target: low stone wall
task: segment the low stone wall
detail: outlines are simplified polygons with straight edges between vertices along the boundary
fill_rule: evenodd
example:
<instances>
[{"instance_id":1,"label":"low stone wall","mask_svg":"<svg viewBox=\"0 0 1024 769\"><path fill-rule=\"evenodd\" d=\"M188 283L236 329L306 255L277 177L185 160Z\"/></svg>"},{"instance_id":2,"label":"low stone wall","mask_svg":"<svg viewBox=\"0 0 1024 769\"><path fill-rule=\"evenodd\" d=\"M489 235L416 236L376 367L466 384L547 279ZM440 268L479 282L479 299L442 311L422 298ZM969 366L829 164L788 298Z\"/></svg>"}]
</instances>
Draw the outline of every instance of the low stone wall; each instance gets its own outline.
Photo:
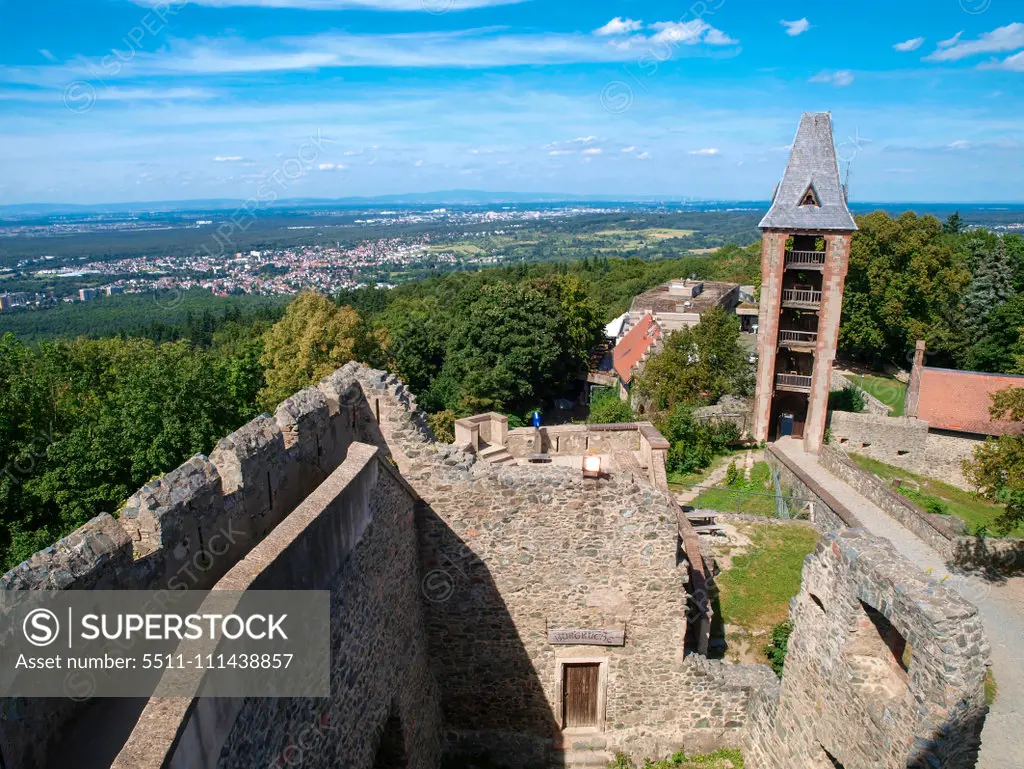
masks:
<instances>
[{"instance_id":1,"label":"low stone wall","mask_svg":"<svg viewBox=\"0 0 1024 769\"><path fill-rule=\"evenodd\" d=\"M990 652L976 608L953 590L933 582L899 555L891 544L862 530L844 530L823 539L805 562L800 594L791 602L792 633L780 688L762 688L753 695L743 757L751 769L831 769L836 766L896 769L933 767L971 769L975 766L986 712L983 681Z\"/></svg>"},{"instance_id":2,"label":"low stone wall","mask_svg":"<svg viewBox=\"0 0 1024 769\"><path fill-rule=\"evenodd\" d=\"M953 544L959 537L960 533L939 517L929 514L905 497L890 489L883 481L863 470L841 451L831 446L823 446L819 456L820 464L891 516L946 558L952 557Z\"/></svg>"},{"instance_id":3,"label":"low stone wall","mask_svg":"<svg viewBox=\"0 0 1024 769\"><path fill-rule=\"evenodd\" d=\"M811 519L817 529L824 533L831 533L849 527L862 526L855 514L846 507L843 503L805 474L782 452L769 443L765 450L765 458L772 470L778 474L784 495L812 500L812 514Z\"/></svg>"},{"instance_id":4,"label":"low stone wall","mask_svg":"<svg viewBox=\"0 0 1024 769\"><path fill-rule=\"evenodd\" d=\"M928 422L911 417L891 417L868 413L854 413L833 411L830 415L830 434L832 443L846 451L852 451L903 469L937 478L963 489L970 490L970 486L963 472L963 460L973 458L974 450L984 442L984 437L929 429Z\"/></svg>"},{"instance_id":5,"label":"low stone wall","mask_svg":"<svg viewBox=\"0 0 1024 769\"><path fill-rule=\"evenodd\" d=\"M640 428L643 423L623 423L603 425L565 425L516 428L508 432L505 445L509 453L518 458L541 453L555 455L583 455L591 452L606 454L629 451L635 452L640 450Z\"/></svg>"},{"instance_id":6,"label":"low stone wall","mask_svg":"<svg viewBox=\"0 0 1024 769\"><path fill-rule=\"evenodd\" d=\"M150 701L112 769L197 769L300 766L316 769L341 766L371 769L389 718L398 721L410 768L437 769L441 747L441 726L437 688L429 669L419 590L420 580L415 511L418 499L409 486L377 456L377 448L354 443L345 462L279 526L218 582L215 589L236 590L326 589L331 591L332 695L329 699L310 698L185 699Z\"/></svg>"},{"instance_id":7,"label":"low stone wall","mask_svg":"<svg viewBox=\"0 0 1024 769\"><path fill-rule=\"evenodd\" d=\"M865 409L867 413L876 415L887 416L890 414L890 406L884 403L869 393L858 386L851 380L834 370L832 371L831 390L834 391L842 390L848 387L852 387L860 391L865 401Z\"/></svg>"}]
</instances>

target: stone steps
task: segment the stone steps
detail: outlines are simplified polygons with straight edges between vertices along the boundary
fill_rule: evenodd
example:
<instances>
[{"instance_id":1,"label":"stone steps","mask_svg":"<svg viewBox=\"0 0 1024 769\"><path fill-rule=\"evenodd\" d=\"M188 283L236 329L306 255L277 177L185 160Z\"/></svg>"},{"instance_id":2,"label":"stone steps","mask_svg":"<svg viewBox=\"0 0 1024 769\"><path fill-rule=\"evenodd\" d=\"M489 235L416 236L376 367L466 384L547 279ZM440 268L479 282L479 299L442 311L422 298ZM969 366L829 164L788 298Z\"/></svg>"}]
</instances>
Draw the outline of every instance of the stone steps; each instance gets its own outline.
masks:
<instances>
[{"instance_id":1,"label":"stone steps","mask_svg":"<svg viewBox=\"0 0 1024 769\"><path fill-rule=\"evenodd\" d=\"M516 464L517 460L506 450L504 446L494 445L483 449L478 452L478 457L482 460L490 464L503 465Z\"/></svg>"},{"instance_id":2,"label":"stone steps","mask_svg":"<svg viewBox=\"0 0 1024 769\"><path fill-rule=\"evenodd\" d=\"M606 769L615 759L615 755L609 751L601 750L568 750L564 751L555 751L555 757L551 764L551 769Z\"/></svg>"}]
</instances>

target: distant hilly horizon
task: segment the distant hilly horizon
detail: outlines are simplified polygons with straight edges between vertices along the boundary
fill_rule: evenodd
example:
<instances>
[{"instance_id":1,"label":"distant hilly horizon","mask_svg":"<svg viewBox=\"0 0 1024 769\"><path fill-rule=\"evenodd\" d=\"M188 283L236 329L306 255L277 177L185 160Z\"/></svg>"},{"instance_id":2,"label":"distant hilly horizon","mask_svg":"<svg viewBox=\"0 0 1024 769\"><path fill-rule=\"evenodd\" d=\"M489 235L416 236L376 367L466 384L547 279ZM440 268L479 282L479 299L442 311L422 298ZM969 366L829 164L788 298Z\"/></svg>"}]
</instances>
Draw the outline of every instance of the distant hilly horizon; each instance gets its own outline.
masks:
<instances>
[{"instance_id":1,"label":"distant hilly horizon","mask_svg":"<svg viewBox=\"0 0 1024 769\"><path fill-rule=\"evenodd\" d=\"M349 196L337 198L289 198L263 204L262 208L285 209L321 205L350 206L374 206L393 205L416 206L428 205L445 206L587 204L662 204L689 208L726 207L732 208L767 209L770 200L733 200L674 195L585 195L562 193L495 192L478 190L442 190L422 193L404 193L373 196ZM91 213L159 212L232 210L241 206L245 199L227 198L200 199L84 204L58 203L29 203L0 205L0 214L43 215ZM852 201L849 207L857 213L882 208L942 210L964 209L991 210L1024 210L1024 202L882 201Z\"/></svg>"}]
</instances>

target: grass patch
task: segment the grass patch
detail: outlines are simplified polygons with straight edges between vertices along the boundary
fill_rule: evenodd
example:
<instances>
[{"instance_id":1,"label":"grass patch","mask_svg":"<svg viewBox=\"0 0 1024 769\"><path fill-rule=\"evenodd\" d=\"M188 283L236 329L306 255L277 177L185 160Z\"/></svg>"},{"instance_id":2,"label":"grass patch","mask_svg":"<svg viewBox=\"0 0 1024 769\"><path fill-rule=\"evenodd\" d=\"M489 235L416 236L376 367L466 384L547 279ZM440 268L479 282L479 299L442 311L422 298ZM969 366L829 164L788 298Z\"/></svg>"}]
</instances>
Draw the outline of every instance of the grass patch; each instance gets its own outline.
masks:
<instances>
[{"instance_id":1,"label":"grass patch","mask_svg":"<svg viewBox=\"0 0 1024 769\"><path fill-rule=\"evenodd\" d=\"M744 762L740 751L735 749L721 749L713 752L688 758L682 750L666 759L651 763L645 763L644 769L744 769ZM609 764L609 769L635 769L635 765L625 756L619 753L613 763Z\"/></svg>"},{"instance_id":2,"label":"grass patch","mask_svg":"<svg viewBox=\"0 0 1024 769\"><path fill-rule=\"evenodd\" d=\"M762 461L754 464L751 469L749 479L744 477L742 468L738 468L738 477L731 482L725 481L708 490L702 490L696 504L700 508L719 511L774 517L776 512L776 502L770 468L767 463Z\"/></svg>"},{"instance_id":3,"label":"grass patch","mask_svg":"<svg viewBox=\"0 0 1024 769\"><path fill-rule=\"evenodd\" d=\"M733 558L731 568L717 577L719 611L725 623L736 625L753 632L767 631L788 618L789 601L799 592L804 558L815 549L818 539L818 533L810 527L791 525L758 525L750 530L751 545L746 553Z\"/></svg>"},{"instance_id":4,"label":"grass patch","mask_svg":"<svg viewBox=\"0 0 1024 769\"><path fill-rule=\"evenodd\" d=\"M852 452L850 458L863 469L880 477L888 482L895 478L913 481L919 488L901 488L897 491L929 512L952 515L965 522L972 533L984 528L995 533L995 521L1003 512L1003 506L989 501L972 492L964 490L938 480L926 477ZM1003 536L1024 538L1024 524L1019 526Z\"/></svg>"},{"instance_id":5,"label":"grass patch","mask_svg":"<svg viewBox=\"0 0 1024 769\"><path fill-rule=\"evenodd\" d=\"M904 411L904 404L907 384L892 377L870 374L872 375L843 375L849 380L860 388L888 406L890 410L889 415L895 417L902 416Z\"/></svg>"},{"instance_id":6,"label":"grass patch","mask_svg":"<svg viewBox=\"0 0 1024 769\"><path fill-rule=\"evenodd\" d=\"M991 669L986 671L984 682L984 687L986 704L990 706L995 702L998 692L998 687Z\"/></svg>"},{"instance_id":7,"label":"grass patch","mask_svg":"<svg viewBox=\"0 0 1024 769\"><path fill-rule=\"evenodd\" d=\"M674 491L687 491L689 486L700 485L706 480L711 473L735 459L740 459L747 449L739 449L728 454L716 457L708 467L702 470L688 473L678 472L670 472L667 477L670 489Z\"/></svg>"}]
</instances>

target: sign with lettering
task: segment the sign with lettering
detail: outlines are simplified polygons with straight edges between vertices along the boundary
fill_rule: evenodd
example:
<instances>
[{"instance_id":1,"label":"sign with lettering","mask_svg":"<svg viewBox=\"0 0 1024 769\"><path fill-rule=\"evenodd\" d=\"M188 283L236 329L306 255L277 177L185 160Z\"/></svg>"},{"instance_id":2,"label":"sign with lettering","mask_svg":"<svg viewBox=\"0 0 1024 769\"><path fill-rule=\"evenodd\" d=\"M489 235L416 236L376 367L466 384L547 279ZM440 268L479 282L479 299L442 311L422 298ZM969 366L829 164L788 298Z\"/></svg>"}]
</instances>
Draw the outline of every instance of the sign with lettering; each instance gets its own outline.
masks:
<instances>
[{"instance_id":1,"label":"sign with lettering","mask_svg":"<svg viewBox=\"0 0 1024 769\"><path fill-rule=\"evenodd\" d=\"M548 640L550 644L573 645L585 645L618 646L624 645L624 629L548 629Z\"/></svg>"}]
</instances>

